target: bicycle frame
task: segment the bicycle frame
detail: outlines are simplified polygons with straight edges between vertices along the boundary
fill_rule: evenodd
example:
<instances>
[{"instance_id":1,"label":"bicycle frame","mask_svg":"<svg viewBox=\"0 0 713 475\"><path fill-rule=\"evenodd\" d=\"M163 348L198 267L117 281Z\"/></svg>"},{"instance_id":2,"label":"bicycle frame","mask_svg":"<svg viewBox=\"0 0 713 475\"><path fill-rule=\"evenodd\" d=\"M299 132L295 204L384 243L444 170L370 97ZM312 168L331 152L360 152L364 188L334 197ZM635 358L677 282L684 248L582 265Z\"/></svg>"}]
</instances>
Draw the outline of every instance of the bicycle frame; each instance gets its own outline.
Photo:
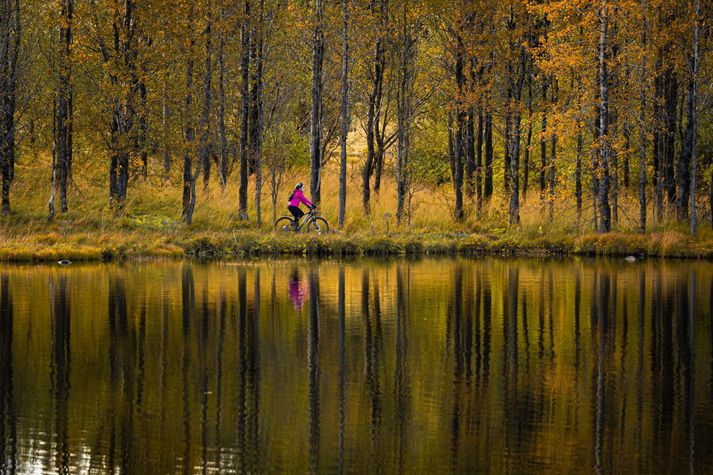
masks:
<instances>
[{"instance_id":1,"label":"bicycle frame","mask_svg":"<svg viewBox=\"0 0 713 475\"><path fill-rule=\"evenodd\" d=\"M301 224L298 220L298 225L296 229L297 231L301 231L304 226L308 225L311 221L315 219L316 215L316 211L315 210L311 210L303 215Z\"/></svg>"}]
</instances>

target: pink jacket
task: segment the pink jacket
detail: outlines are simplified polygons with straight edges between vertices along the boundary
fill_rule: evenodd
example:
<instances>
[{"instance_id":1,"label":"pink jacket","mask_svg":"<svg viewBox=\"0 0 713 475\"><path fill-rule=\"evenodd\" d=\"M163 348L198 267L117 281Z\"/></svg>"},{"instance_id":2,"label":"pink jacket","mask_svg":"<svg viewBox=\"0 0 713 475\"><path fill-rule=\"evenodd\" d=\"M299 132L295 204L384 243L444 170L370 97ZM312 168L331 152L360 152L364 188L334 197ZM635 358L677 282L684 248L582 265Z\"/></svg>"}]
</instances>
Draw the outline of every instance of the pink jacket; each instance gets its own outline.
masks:
<instances>
[{"instance_id":1,"label":"pink jacket","mask_svg":"<svg viewBox=\"0 0 713 475\"><path fill-rule=\"evenodd\" d=\"M294 190L294 192L291 200L288 201L288 205L291 206L299 207L300 203L302 203L309 207L313 206L312 202L308 200L300 189Z\"/></svg>"}]
</instances>

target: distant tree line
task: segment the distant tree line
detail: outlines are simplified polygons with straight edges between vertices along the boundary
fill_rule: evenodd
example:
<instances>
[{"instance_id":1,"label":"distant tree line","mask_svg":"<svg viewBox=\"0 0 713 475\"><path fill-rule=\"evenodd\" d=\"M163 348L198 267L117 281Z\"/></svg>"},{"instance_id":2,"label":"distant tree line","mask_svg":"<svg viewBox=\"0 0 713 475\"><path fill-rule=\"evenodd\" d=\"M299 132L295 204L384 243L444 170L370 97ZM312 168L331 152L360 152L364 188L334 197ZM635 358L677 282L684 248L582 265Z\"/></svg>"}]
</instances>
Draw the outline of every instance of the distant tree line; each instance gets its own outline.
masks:
<instances>
[{"instance_id":1,"label":"distant tree line","mask_svg":"<svg viewBox=\"0 0 713 475\"><path fill-rule=\"evenodd\" d=\"M224 189L233 172L238 174L238 218L263 223L262 203L266 176L274 208L290 155L282 150L302 143L310 170L310 192L319 203L324 166L339 160L339 224L344 224L347 213L370 213L373 194L378 194L385 178L396 183L398 222L410 221L414 180L428 180L451 189L453 218L458 221L485 213L495 192L507 198L510 225L519 226L521 205L535 196L546 219L553 221L557 207L572 201L580 220L586 210L596 231L608 232L619 224L623 193L637 197L639 230L671 218L688 222L695 233L705 190L713 208L711 104L711 0L307 0L86 0L0 0L0 164L3 214L9 214L15 164L51 150L51 166L48 170L49 220L69 210L68 191L80 150L91 151L80 159L100 161L108 173L108 204L118 215L124 212L132 181L158 178L168 186L180 176L183 220L190 225L198 200L200 182L205 189L214 181ZM357 170L361 178L361 205L347 207L347 170ZM349 133L363 134L366 152L359 156L348 153ZM249 207L248 183L254 179L254 207Z\"/></svg>"}]
</instances>

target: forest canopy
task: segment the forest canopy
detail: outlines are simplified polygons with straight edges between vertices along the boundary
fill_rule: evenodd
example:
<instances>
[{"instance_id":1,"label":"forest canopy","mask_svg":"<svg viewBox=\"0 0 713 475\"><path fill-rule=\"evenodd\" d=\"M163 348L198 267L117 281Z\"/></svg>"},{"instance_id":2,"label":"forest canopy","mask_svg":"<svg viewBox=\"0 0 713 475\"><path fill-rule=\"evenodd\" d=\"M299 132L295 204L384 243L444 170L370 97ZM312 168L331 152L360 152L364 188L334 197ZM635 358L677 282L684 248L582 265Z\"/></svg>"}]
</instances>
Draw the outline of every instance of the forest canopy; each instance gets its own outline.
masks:
<instances>
[{"instance_id":1,"label":"forest canopy","mask_svg":"<svg viewBox=\"0 0 713 475\"><path fill-rule=\"evenodd\" d=\"M132 212L131 193L142 193L144 202L167 190L176 190L174 215L190 226L195 210L209 201L215 189L234 210L236 220L268 227L285 200L293 177L304 177L306 192L332 212L340 227L352 220L368 220L378 211L391 213L398 225L410 227L417 213L431 213L472 229L482 220L518 228L526 211L537 223L569 219L581 230L608 232L616 228L642 231L669 223L685 223L694 234L701 219L710 219L713 206L711 0L251 0L0 0L0 173L2 181L2 211L9 223L22 217L15 204L31 195L42 208L32 210L51 222L81 201L93 200L118 217ZM430 195L439 209L417 206ZM33 189L16 198L21 183Z\"/></svg>"}]
</instances>

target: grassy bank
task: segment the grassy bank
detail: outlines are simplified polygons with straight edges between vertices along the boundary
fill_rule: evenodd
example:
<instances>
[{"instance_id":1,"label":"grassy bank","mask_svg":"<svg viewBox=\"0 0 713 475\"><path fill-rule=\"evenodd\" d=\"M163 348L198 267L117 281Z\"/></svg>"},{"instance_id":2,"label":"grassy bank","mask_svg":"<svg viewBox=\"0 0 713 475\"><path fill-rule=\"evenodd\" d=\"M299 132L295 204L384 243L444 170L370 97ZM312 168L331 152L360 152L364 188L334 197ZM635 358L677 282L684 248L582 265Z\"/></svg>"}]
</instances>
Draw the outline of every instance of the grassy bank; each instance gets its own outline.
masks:
<instances>
[{"instance_id":1,"label":"grassy bank","mask_svg":"<svg viewBox=\"0 0 713 475\"><path fill-rule=\"evenodd\" d=\"M248 257L309 256L322 257L424 255L438 255L565 256L570 255L693 258L713 258L713 240L690 239L686 234L673 231L643 235L624 233L613 233L608 235L588 234L577 236L540 235L523 233L473 234L460 233L415 235L409 234L374 235L337 233L326 236L283 236L268 232L246 231L237 230L233 232L183 232L165 233L146 231L83 232L66 235L57 233L26 235L4 235L0 244L0 262L43 262L67 259L74 261L105 261L150 258L238 259Z\"/></svg>"},{"instance_id":2,"label":"grassy bank","mask_svg":"<svg viewBox=\"0 0 713 475\"><path fill-rule=\"evenodd\" d=\"M451 192L446 184L440 188L420 188L415 192L411 223L397 227L393 216L396 205L396 192L390 179L386 181L380 193L372 195L370 216L361 210L360 178L357 167L349 174L347 219L343 229L327 236L280 236L272 232L273 213L282 214L289 186L285 184L278 194L277 209L273 210L268 187L264 190L262 227L256 225L253 198L248 209L251 221L239 221L236 216L238 188L236 174L232 174L224 192L215 182L200 191L193 223L189 228L180 221L181 191L178 172L168 180L156 174L131 181L125 214L117 218L107 207L106 171L103 167L89 168L93 161L87 161L69 190L69 212L58 215L54 223L47 223L47 200L49 193L46 177L49 157L41 156L32 161L25 157L19 162L12 197L12 214L0 217L0 262L48 262L66 258L75 261L104 261L149 258L192 258L235 259L253 256L336 256L451 255L575 255L713 258L713 231L704 224L694 239L688 234L686 225L668 221L650 225L645 235L636 234L636 196L629 190L623 190L620 199L621 214L616 232L605 235L592 233L591 209L586 209L580 218L564 196L556 203L554 219L549 221L538 196L530 197L522 206L522 225L517 228L508 228L507 201L496 194L479 217L473 211L474 204L470 202L468 217L463 223L452 220ZM328 168L323 177L322 215L334 224L338 211L336 170ZM297 170L288 174L284 182L290 184L305 179L306 170ZM248 196L255 196L252 180Z\"/></svg>"}]
</instances>

